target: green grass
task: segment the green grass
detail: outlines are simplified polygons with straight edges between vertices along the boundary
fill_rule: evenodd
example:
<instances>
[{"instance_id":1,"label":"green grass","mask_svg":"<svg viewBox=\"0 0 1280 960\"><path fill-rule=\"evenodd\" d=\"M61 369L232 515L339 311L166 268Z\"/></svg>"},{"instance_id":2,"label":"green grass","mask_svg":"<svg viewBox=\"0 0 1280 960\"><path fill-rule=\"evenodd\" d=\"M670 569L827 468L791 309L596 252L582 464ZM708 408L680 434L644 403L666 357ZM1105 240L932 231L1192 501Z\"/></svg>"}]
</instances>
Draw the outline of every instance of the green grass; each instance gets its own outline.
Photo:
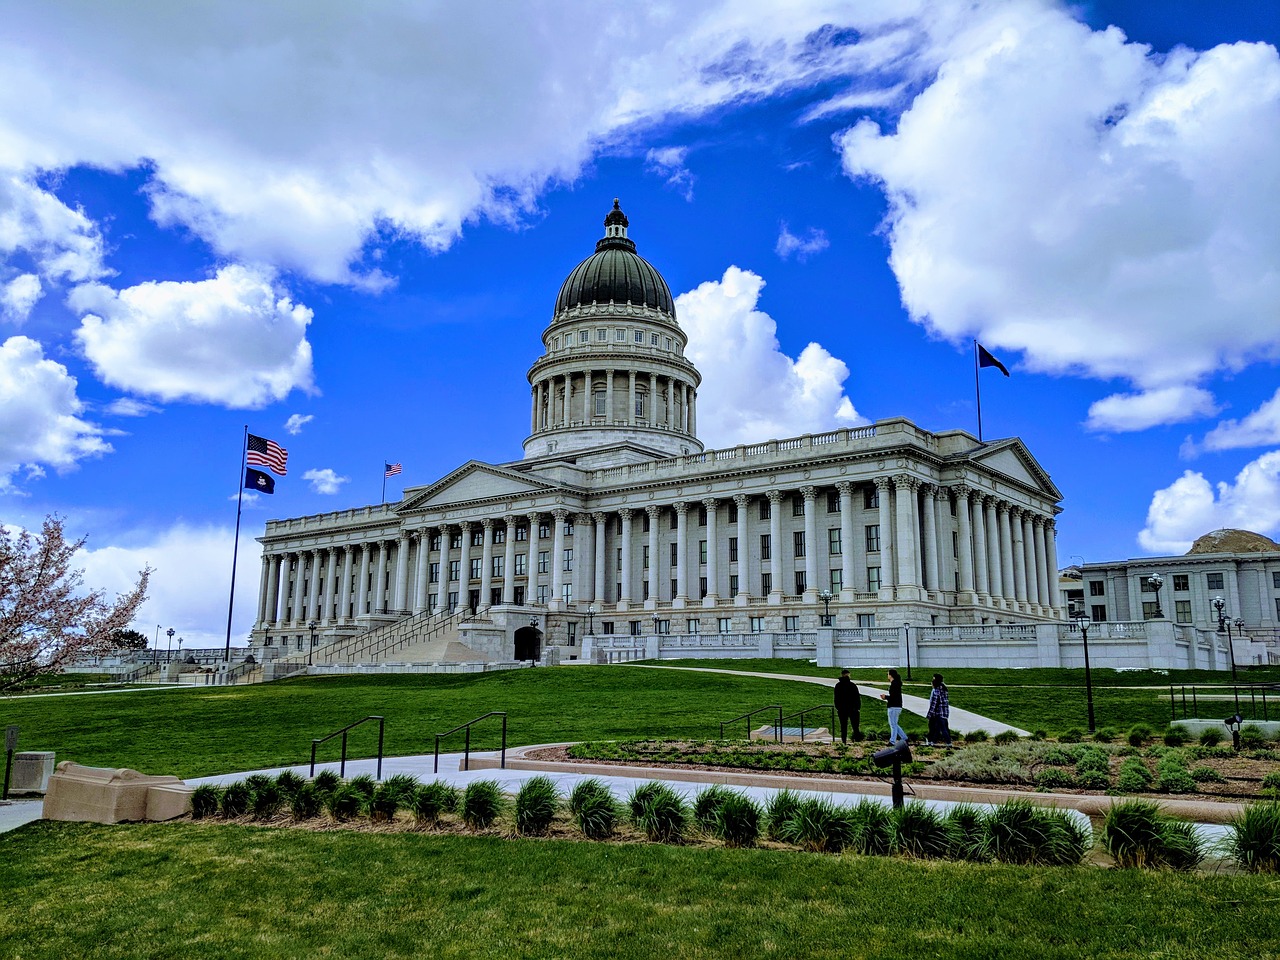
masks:
<instances>
[{"instance_id":1,"label":"green grass","mask_svg":"<svg viewBox=\"0 0 1280 960\"><path fill-rule=\"evenodd\" d=\"M6 909L0 913L0 956L37 960L169 958L415 957L524 958L780 957L1103 958L1252 960L1272 953L1280 934L1273 878L905 861L849 855L405 834L306 831L198 824L119 826L37 823L0 837L0 879L6 892Z\"/></svg>"}]
</instances>

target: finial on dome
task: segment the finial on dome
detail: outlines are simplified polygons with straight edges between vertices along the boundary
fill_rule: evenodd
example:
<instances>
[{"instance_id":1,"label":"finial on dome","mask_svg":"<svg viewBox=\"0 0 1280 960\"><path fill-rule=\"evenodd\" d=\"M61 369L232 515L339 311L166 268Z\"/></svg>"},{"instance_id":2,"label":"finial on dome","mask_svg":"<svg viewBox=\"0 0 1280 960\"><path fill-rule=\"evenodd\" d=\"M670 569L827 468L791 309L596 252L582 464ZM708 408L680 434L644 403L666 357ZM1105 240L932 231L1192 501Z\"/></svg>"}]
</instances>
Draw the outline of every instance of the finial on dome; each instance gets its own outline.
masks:
<instances>
[{"instance_id":1,"label":"finial on dome","mask_svg":"<svg viewBox=\"0 0 1280 960\"><path fill-rule=\"evenodd\" d=\"M615 197L612 209L605 218L604 223L606 230L606 237L627 237L626 229L629 225L628 219L620 208L619 199Z\"/></svg>"}]
</instances>

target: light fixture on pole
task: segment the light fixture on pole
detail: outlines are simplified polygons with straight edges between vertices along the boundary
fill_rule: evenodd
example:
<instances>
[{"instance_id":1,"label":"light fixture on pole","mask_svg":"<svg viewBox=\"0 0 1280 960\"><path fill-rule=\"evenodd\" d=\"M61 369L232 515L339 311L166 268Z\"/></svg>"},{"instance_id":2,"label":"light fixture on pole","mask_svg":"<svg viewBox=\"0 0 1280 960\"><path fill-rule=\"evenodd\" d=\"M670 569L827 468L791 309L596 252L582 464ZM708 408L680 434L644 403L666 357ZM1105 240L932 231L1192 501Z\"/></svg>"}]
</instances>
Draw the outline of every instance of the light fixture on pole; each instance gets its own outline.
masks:
<instances>
[{"instance_id":1,"label":"light fixture on pole","mask_svg":"<svg viewBox=\"0 0 1280 960\"><path fill-rule=\"evenodd\" d=\"M313 620L308 624L310 635L310 643L308 651L308 666L312 666L314 649L316 645L318 622Z\"/></svg>"},{"instance_id":2,"label":"light fixture on pole","mask_svg":"<svg viewBox=\"0 0 1280 960\"><path fill-rule=\"evenodd\" d=\"M1075 619L1075 623L1081 632L1083 644L1088 727L1090 733L1095 732L1095 721L1091 677L1091 670L1088 645L1088 632L1091 622L1089 617L1082 614Z\"/></svg>"},{"instance_id":3,"label":"light fixture on pole","mask_svg":"<svg viewBox=\"0 0 1280 960\"><path fill-rule=\"evenodd\" d=\"M1163 585L1164 579L1160 574L1156 573L1147 578L1148 585L1154 590L1156 595L1155 606L1155 619L1163 619L1164 617L1160 602L1160 591Z\"/></svg>"},{"instance_id":4,"label":"light fixture on pole","mask_svg":"<svg viewBox=\"0 0 1280 960\"><path fill-rule=\"evenodd\" d=\"M658 635L659 629L660 615L656 612L652 613L652 618L654 629L654 636Z\"/></svg>"},{"instance_id":5,"label":"light fixture on pole","mask_svg":"<svg viewBox=\"0 0 1280 960\"><path fill-rule=\"evenodd\" d=\"M157 624L156 628L155 637L153 644L153 657L158 656L158 637L161 629L161 625ZM152 662L155 662L153 658Z\"/></svg>"},{"instance_id":6,"label":"light fixture on pole","mask_svg":"<svg viewBox=\"0 0 1280 960\"><path fill-rule=\"evenodd\" d=\"M183 637L179 636L177 640L179 656L179 662L181 662L181 649L183 641Z\"/></svg>"},{"instance_id":7,"label":"light fixture on pole","mask_svg":"<svg viewBox=\"0 0 1280 960\"><path fill-rule=\"evenodd\" d=\"M176 632L172 627L171 627L166 630L166 634L168 638L168 643L166 655L166 663L171 662L172 644L173 638Z\"/></svg>"},{"instance_id":8,"label":"light fixture on pole","mask_svg":"<svg viewBox=\"0 0 1280 960\"><path fill-rule=\"evenodd\" d=\"M593 625L594 617L597 611L594 605L589 605L587 611L589 620L588 621L588 636L594 636Z\"/></svg>"},{"instance_id":9,"label":"light fixture on pole","mask_svg":"<svg viewBox=\"0 0 1280 960\"><path fill-rule=\"evenodd\" d=\"M903 625L905 638L906 661L905 665L906 669L906 680L912 680L910 650L910 623L905 621Z\"/></svg>"},{"instance_id":10,"label":"light fixture on pole","mask_svg":"<svg viewBox=\"0 0 1280 960\"><path fill-rule=\"evenodd\" d=\"M824 605L824 613L822 619L822 626L831 626L832 624L829 608L830 601L834 598L830 590L823 590L818 595L818 599L822 601Z\"/></svg>"},{"instance_id":11,"label":"light fixture on pole","mask_svg":"<svg viewBox=\"0 0 1280 960\"><path fill-rule=\"evenodd\" d=\"M1234 656L1234 645L1231 630L1232 622L1224 615L1225 601L1220 595L1214 597L1211 603L1216 612L1218 620L1217 632L1221 634L1225 633L1228 640L1230 661L1233 685L1237 682L1237 675L1236 660ZM1243 620L1238 620L1239 625L1243 627ZM1236 695L1238 705L1238 691Z\"/></svg>"}]
</instances>

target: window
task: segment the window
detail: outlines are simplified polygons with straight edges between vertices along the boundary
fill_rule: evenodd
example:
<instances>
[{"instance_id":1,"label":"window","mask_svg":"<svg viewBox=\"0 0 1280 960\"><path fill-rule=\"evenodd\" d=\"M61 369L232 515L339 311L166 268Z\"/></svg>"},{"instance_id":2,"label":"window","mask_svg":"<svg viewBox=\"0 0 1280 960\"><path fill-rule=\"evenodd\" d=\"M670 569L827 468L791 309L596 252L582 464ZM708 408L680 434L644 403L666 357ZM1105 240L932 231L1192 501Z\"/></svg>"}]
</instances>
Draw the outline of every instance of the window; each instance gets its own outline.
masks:
<instances>
[{"instance_id":1,"label":"window","mask_svg":"<svg viewBox=\"0 0 1280 960\"><path fill-rule=\"evenodd\" d=\"M867 566L867 578L869 591L878 591L881 587L881 568L878 566Z\"/></svg>"},{"instance_id":2,"label":"window","mask_svg":"<svg viewBox=\"0 0 1280 960\"><path fill-rule=\"evenodd\" d=\"M1185 574L1175 574L1172 579L1173 581L1173 590L1177 592L1185 592L1189 590L1189 575Z\"/></svg>"},{"instance_id":3,"label":"window","mask_svg":"<svg viewBox=\"0 0 1280 960\"><path fill-rule=\"evenodd\" d=\"M732 632L732 617L722 617L717 619L718 633L723 634L728 634Z\"/></svg>"},{"instance_id":4,"label":"window","mask_svg":"<svg viewBox=\"0 0 1280 960\"><path fill-rule=\"evenodd\" d=\"M574 524L571 522L566 522L564 529L564 536L574 536Z\"/></svg>"},{"instance_id":5,"label":"window","mask_svg":"<svg viewBox=\"0 0 1280 960\"><path fill-rule=\"evenodd\" d=\"M1175 600L1175 622L1181 624L1189 624L1193 622L1191 608L1191 602L1188 600Z\"/></svg>"},{"instance_id":6,"label":"window","mask_svg":"<svg viewBox=\"0 0 1280 960\"><path fill-rule=\"evenodd\" d=\"M615 330L615 340L619 342L624 342L626 339L626 330L619 328Z\"/></svg>"},{"instance_id":7,"label":"window","mask_svg":"<svg viewBox=\"0 0 1280 960\"><path fill-rule=\"evenodd\" d=\"M740 581L738 575L730 575L729 580L729 591L730 595L735 596L739 593L739 587Z\"/></svg>"},{"instance_id":8,"label":"window","mask_svg":"<svg viewBox=\"0 0 1280 960\"><path fill-rule=\"evenodd\" d=\"M613 635L615 632L615 623L611 621L604 621L602 624L602 632L606 635Z\"/></svg>"},{"instance_id":9,"label":"window","mask_svg":"<svg viewBox=\"0 0 1280 960\"><path fill-rule=\"evenodd\" d=\"M633 620L629 622L629 634L633 636L637 636L641 635L641 621Z\"/></svg>"},{"instance_id":10,"label":"window","mask_svg":"<svg viewBox=\"0 0 1280 960\"><path fill-rule=\"evenodd\" d=\"M707 526L707 510L705 506L700 506L698 512L698 525L703 527Z\"/></svg>"},{"instance_id":11,"label":"window","mask_svg":"<svg viewBox=\"0 0 1280 960\"><path fill-rule=\"evenodd\" d=\"M483 529L473 530L471 534L470 541L471 546L475 547L479 547L483 545Z\"/></svg>"},{"instance_id":12,"label":"window","mask_svg":"<svg viewBox=\"0 0 1280 960\"><path fill-rule=\"evenodd\" d=\"M700 593L700 598L705 598L708 593L708 578L704 577L700 577L699 585Z\"/></svg>"},{"instance_id":13,"label":"window","mask_svg":"<svg viewBox=\"0 0 1280 960\"><path fill-rule=\"evenodd\" d=\"M698 635L700 632L700 621L696 619L687 619L687 634L691 636Z\"/></svg>"},{"instance_id":14,"label":"window","mask_svg":"<svg viewBox=\"0 0 1280 960\"><path fill-rule=\"evenodd\" d=\"M461 564L460 560L453 560L449 562L449 577L450 581L456 581L460 579Z\"/></svg>"},{"instance_id":15,"label":"window","mask_svg":"<svg viewBox=\"0 0 1280 960\"><path fill-rule=\"evenodd\" d=\"M655 333L651 333L650 337L650 341L651 345L657 347L660 341L659 335Z\"/></svg>"},{"instance_id":16,"label":"window","mask_svg":"<svg viewBox=\"0 0 1280 960\"><path fill-rule=\"evenodd\" d=\"M635 416L639 418L645 418L645 396L637 396L635 403Z\"/></svg>"},{"instance_id":17,"label":"window","mask_svg":"<svg viewBox=\"0 0 1280 960\"><path fill-rule=\"evenodd\" d=\"M738 522L738 511L736 503L731 502L728 506L728 523L735 524Z\"/></svg>"},{"instance_id":18,"label":"window","mask_svg":"<svg viewBox=\"0 0 1280 960\"><path fill-rule=\"evenodd\" d=\"M836 513L840 512L840 495L838 491L828 491L827 496L827 513Z\"/></svg>"},{"instance_id":19,"label":"window","mask_svg":"<svg viewBox=\"0 0 1280 960\"><path fill-rule=\"evenodd\" d=\"M469 563L469 579L479 579L482 574L482 558L472 558Z\"/></svg>"},{"instance_id":20,"label":"window","mask_svg":"<svg viewBox=\"0 0 1280 960\"><path fill-rule=\"evenodd\" d=\"M730 537L728 542L729 562L733 563L738 561L738 538L734 537Z\"/></svg>"},{"instance_id":21,"label":"window","mask_svg":"<svg viewBox=\"0 0 1280 960\"><path fill-rule=\"evenodd\" d=\"M639 344L643 344L644 338L644 333L640 330L636 330L633 335L635 343Z\"/></svg>"},{"instance_id":22,"label":"window","mask_svg":"<svg viewBox=\"0 0 1280 960\"><path fill-rule=\"evenodd\" d=\"M806 571L796 571L794 576L795 580L795 594L799 595L804 593L807 587Z\"/></svg>"},{"instance_id":23,"label":"window","mask_svg":"<svg viewBox=\"0 0 1280 960\"><path fill-rule=\"evenodd\" d=\"M573 548L565 548L563 551L562 570L566 572L571 572L573 569Z\"/></svg>"},{"instance_id":24,"label":"window","mask_svg":"<svg viewBox=\"0 0 1280 960\"><path fill-rule=\"evenodd\" d=\"M669 619L657 620L657 633L660 635L670 635L670 625L671 623Z\"/></svg>"},{"instance_id":25,"label":"window","mask_svg":"<svg viewBox=\"0 0 1280 960\"><path fill-rule=\"evenodd\" d=\"M1092 622L1106 622L1107 618L1106 605L1092 605L1090 608L1090 614Z\"/></svg>"},{"instance_id":26,"label":"window","mask_svg":"<svg viewBox=\"0 0 1280 960\"><path fill-rule=\"evenodd\" d=\"M549 566L549 551L540 551L538 554L538 573L547 573Z\"/></svg>"},{"instance_id":27,"label":"window","mask_svg":"<svg viewBox=\"0 0 1280 960\"><path fill-rule=\"evenodd\" d=\"M589 342L589 332L585 330L581 330L579 333L579 342L584 344Z\"/></svg>"},{"instance_id":28,"label":"window","mask_svg":"<svg viewBox=\"0 0 1280 960\"><path fill-rule=\"evenodd\" d=\"M650 513L646 510L642 516L642 532L649 532L651 528L651 518Z\"/></svg>"},{"instance_id":29,"label":"window","mask_svg":"<svg viewBox=\"0 0 1280 960\"><path fill-rule=\"evenodd\" d=\"M1223 574L1220 572L1216 573L1206 573L1206 583L1207 589L1219 591L1223 589Z\"/></svg>"},{"instance_id":30,"label":"window","mask_svg":"<svg viewBox=\"0 0 1280 960\"><path fill-rule=\"evenodd\" d=\"M670 546L670 564L672 568L679 566L678 545L679 544L673 543Z\"/></svg>"},{"instance_id":31,"label":"window","mask_svg":"<svg viewBox=\"0 0 1280 960\"><path fill-rule=\"evenodd\" d=\"M567 634L570 646L575 645L577 636L577 632L578 622L570 621L567 625Z\"/></svg>"},{"instance_id":32,"label":"window","mask_svg":"<svg viewBox=\"0 0 1280 960\"><path fill-rule=\"evenodd\" d=\"M565 603L573 603L573 596L572 592L573 588L572 583L566 583L562 585L562 598Z\"/></svg>"},{"instance_id":33,"label":"window","mask_svg":"<svg viewBox=\"0 0 1280 960\"><path fill-rule=\"evenodd\" d=\"M515 535L515 540L518 542L525 542L528 540L529 528L526 526L521 526L516 528Z\"/></svg>"},{"instance_id":34,"label":"window","mask_svg":"<svg viewBox=\"0 0 1280 960\"><path fill-rule=\"evenodd\" d=\"M1149 583L1149 578L1145 576L1140 576L1140 591L1146 593L1152 593L1156 592L1154 586Z\"/></svg>"},{"instance_id":35,"label":"window","mask_svg":"<svg viewBox=\"0 0 1280 960\"><path fill-rule=\"evenodd\" d=\"M832 569L830 572L830 589L833 594L837 594L843 589L842 576L842 569Z\"/></svg>"},{"instance_id":36,"label":"window","mask_svg":"<svg viewBox=\"0 0 1280 960\"><path fill-rule=\"evenodd\" d=\"M761 560L771 560L771 535L767 534L763 534L760 538L761 548Z\"/></svg>"},{"instance_id":37,"label":"window","mask_svg":"<svg viewBox=\"0 0 1280 960\"><path fill-rule=\"evenodd\" d=\"M672 530L678 530L679 516L678 514L674 509L669 512L669 528Z\"/></svg>"},{"instance_id":38,"label":"window","mask_svg":"<svg viewBox=\"0 0 1280 960\"><path fill-rule=\"evenodd\" d=\"M677 594L677 582L674 578L670 582L671 587L670 594L671 597L675 597Z\"/></svg>"},{"instance_id":39,"label":"window","mask_svg":"<svg viewBox=\"0 0 1280 960\"><path fill-rule=\"evenodd\" d=\"M606 394L601 391L593 394L594 410L595 417L604 417L606 414Z\"/></svg>"},{"instance_id":40,"label":"window","mask_svg":"<svg viewBox=\"0 0 1280 960\"><path fill-rule=\"evenodd\" d=\"M550 529L549 524L540 522L538 526L538 539L546 539L550 534Z\"/></svg>"},{"instance_id":41,"label":"window","mask_svg":"<svg viewBox=\"0 0 1280 960\"><path fill-rule=\"evenodd\" d=\"M547 602L549 593L549 586L544 584L545 585L538 585L536 591L536 603L544 606Z\"/></svg>"},{"instance_id":42,"label":"window","mask_svg":"<svg viewBox=\"0 0 1280 960\"><path fill-rule=\"evenodd\" d=\"M642 600L648 600L650 596L650 584L647 578L642 582Z\"/></svg>"},{"instance_id":43,"label":"window","mask_svg":"<svg viewBox=\"0 0 1280 960\"><path fill-rule=\"evenodd\" d=\"M1144 601L1142 604L1143 620L1150 620L1155 619L1157 614L1157 603L1153 601Z\"/></svg>"},{"instance_id":44,"label":"window","mask_svg":"<svg viewBox=\"0 0 1280 960\"><path fill-rule=\"evenodd\" d=\"M1280 596L1275 600L1277 619L1280 619Z\"/></svg>"},{"instance_id":45,"label":"window","mask_svg":"<svg viewBox=\"0 0 1280 960\"><path fill-rule=\"evenodd\" d=\"M1105 585L1103 581L1089 581L1089 592L1090 596L1099 597L1105 595Z\"/></svg>"},{"instance_id":46,"label":"window","mask_svg":"<svg viewBox=\"0 0 1280 960\"><path fill-rule=\"evenodd\" d=\"M959 558L959 547L958 532L953 531L951 535L952 555L953 558Z\"/></svg>"},{"instance_id":47,"label":"window","mask_svg":"<svg viewBox=\"0 0 1280 960\"><path fill-rule=\"evenodd\" d=\"M1275 589L1280 589L1280 571L1273 571L1272 575L1273 587Z\"/></svg>"},{"instance_id":48,"label":"window","mask_svg":"<svg viewBox=\"0 0 1280 960\"><path fill-rule=\"evenodd\" d=\"M763 632L763 622L764 618L760 616L753 616L749 618L749 624L750 632L754 634L758 634Z\"/></svg>"},{"instance_id":49,"label":"window","mask_svg":"<svg viewBox=\"0 0 1280 960\"><path fill-rule=\"evenodd\" d=\"M876 624L874 613L858 614L858 626L861 628L874 628Z\"/></svg>"},{"instance_id":50,"label":"window","mask_svg":"<svg viewBox=\"0 0 1280 960\"><path fill-rule=\"evenodd\" d=\"M784 616L784 632L789 633L793 633L798 632L798 616L792 615Z\"/></svg>"},{"instance_id":51,"label":"window","mask_svg":"<svg viewBox=\"0 0 1280 960\"><path fill-rule=\"evenodd\" d=\"M439 561L434 563L429 564L429 583L439 583L440 567Z\"/></svg>"},{"instance_id":52,"label":"window","mask_svg":"<svg viewBox=\"0 0 1280 960\"><path fill-rule=\"evenodd\" d=\"M762 573L761 577L762 595L766 596L772 592L772 580L771 573Z\"/></svg>"},{"instance_id":53,"label":"window","mask_svg":"<svg viewBox=\"0 0 1280 960\"><path fill-rule=\"evenodd\" d=\"M878 509L879 505L879 490L875 487L869 487L864 492L864 509Z\"/></svg>"},{"instance_id":54,"label":"window","mask_svg":"<svg viewBox=\"0 0 1280 960\"><path fill-rule=\"evenodd\" d=\"M879 552L881 548L880 545L880 528L879 524L865 525L865 534L866 548L867 552Z\"/></svg>"},{"instance_id":55,"label":"window","mask_svg":"<svg viewBox=\"0 0 1280 960\"><path fill-rule=\"evenodd\" d=\"M459 601L459 595L458 591L449 591L447 595L447 601L450 609L457 609Z\"/></svg>"},{"instance_id":56,"label":"window","mask_svg":"<svg viewBox=\"0 0 1280 960\"><path fill-rule=\"evenodd\" d=\"M840 528L830 528L828 532L829 550L829 555L841 555L842 551L841 532Z\"/></svg>"},{"instance_id":57,"label":"window","mask_svg":"<svg viewBox=\"0 0 1280 960\"><path fill-rule=\"evenodd\" d=\"M462 538L461 533L453 533L450 537L450 549L461 549Z\"/></svg>"},{"instance_id":58,"label":"window","mask_svg":"<svg viewBox=\"0 0 1280 960\"><path fill-rule=\"evenodd\" d=\"M437 533L430 536L429 543L429 550L434 551L439 551L441 546L441 535Z\"/></svg>"},{"instance_id":59,"label":"window","mask_svg":"<svg viewBox=\"0 0 1280 960\"><path fill-rule=\"evenodd\" d=\"M759 502L759 519L764 520L770 519L771 513L771 502L766 498L762 498Z\"/></svg>"},{"instance_id":60,"label":"window","mask_svg":"<svg viewBox=\"0 0 1280 960\"><path fill-rule=\"evenodd\" d=\"M647 569L650 567L650 558L649 547L647 544L642 546L642 568Z\"/></svg>"},{"instance_id":61,"label":"window","mask_svg":"<svg viewBox=\"0 0 1280 960\"><path fill-rule=\"evenodd\" d=\"M519 576L527 575L527 554L520 553L515 556L514 561L514 575Z\"/></svg>"},{"instance_id":62,"label":"window","mask_svg":"<svg viewBox=\"0 0 1280 960\"><path fill-rule=\"evenodd\" d=\"M792 496L792 513L793 517L797 517L804 516L805 510L805 499L799 494Z\"/></svg>"},{"instance_id":63,"label":"window","mask_svg":"<svg viewBox=\"0 0 1280 960\"><path fill-rule=\"evenodd\" d=\"M597 341L607 341L607 330L603 328L598 328L596 337Z\"/></svg>"},{"instance_id":64,"label":"window","mask_svg":"<svg viewBox=\"0 0 1280 960\"><path fill-rule=\"evenodd\" d=\"M699 542L699 563L703 565L707 564L708 560L708 541L703 540Z\"/></svg>"},{"instance_id":65,"label":"window","mask_svg":"<svg viewBox=\"0 0 1280 960\"><path fill-rule=\"evenodd\" d=\"M496 544L504 544L506 540L506 527L494 527L492 543Z\"/></svg>"},{"instance_id":66,"label":"window","mask_svg":"<svg viewBox=\"0 0 1280 960\"><path fill-rule=\"evenodd\" d=\"M805 537L803 531L797 531L793 533L793 541L794 557L800 558L805 556Z\"/></svg>"},{"instance_id":67,"label":"window","mask_svg":"<svg viewBox=\"0 0 1280 960\"><path fill-rule=\"evenodd\" d=\"M556 336L553 340L553 349L558 350L560 346L560 338Z\"/></svg>"}]
</instances>

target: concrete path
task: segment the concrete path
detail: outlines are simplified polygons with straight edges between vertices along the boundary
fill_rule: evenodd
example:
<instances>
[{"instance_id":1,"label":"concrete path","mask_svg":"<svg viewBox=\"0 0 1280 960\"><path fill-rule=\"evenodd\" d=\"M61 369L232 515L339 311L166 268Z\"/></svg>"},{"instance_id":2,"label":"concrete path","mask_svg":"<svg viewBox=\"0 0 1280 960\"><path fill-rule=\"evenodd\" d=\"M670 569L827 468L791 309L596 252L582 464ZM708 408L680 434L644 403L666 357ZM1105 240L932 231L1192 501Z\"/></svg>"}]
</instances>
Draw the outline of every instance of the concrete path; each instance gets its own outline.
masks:
<instances>
[{"instance_id":1,"label":"concrete path","mask_svg":"<svg viewBox=\"0 0 1280 960\"><path fill-rule=\"evenodd\" d=\"M810 683L826 687L829 691L835 684L835 678L806 676L778 673L752 672L719 668L684 667L649 664L629 663L624 666L647 669L681 670L699 672L706 672ZM952 703L949 715L949 725L952 731L966 733L976 730L982 730L992 736L1009 730L1024 738L1030 732L956 707ZM904 710L923 717L928 710L928 698L903 693ZM872 690L872 697L877 699L882 689L887 690L887 681L872 681L856 680L861 692L868 688ZM864 726L872 725L866 720L871 715L864 709L862 714Z\"/></svg>"},{"instance_id":2,"label":"concrete path","mask_svg":"<svg viewBox=\"0 0 1280 960\"><path fill-rule=\"evenodd\" d=\"M0 833L12 830L41 818L43 805L43 797L37 797L32 799L12 799L8 801L0 801Z\"/></svg>"}]
</instances>

